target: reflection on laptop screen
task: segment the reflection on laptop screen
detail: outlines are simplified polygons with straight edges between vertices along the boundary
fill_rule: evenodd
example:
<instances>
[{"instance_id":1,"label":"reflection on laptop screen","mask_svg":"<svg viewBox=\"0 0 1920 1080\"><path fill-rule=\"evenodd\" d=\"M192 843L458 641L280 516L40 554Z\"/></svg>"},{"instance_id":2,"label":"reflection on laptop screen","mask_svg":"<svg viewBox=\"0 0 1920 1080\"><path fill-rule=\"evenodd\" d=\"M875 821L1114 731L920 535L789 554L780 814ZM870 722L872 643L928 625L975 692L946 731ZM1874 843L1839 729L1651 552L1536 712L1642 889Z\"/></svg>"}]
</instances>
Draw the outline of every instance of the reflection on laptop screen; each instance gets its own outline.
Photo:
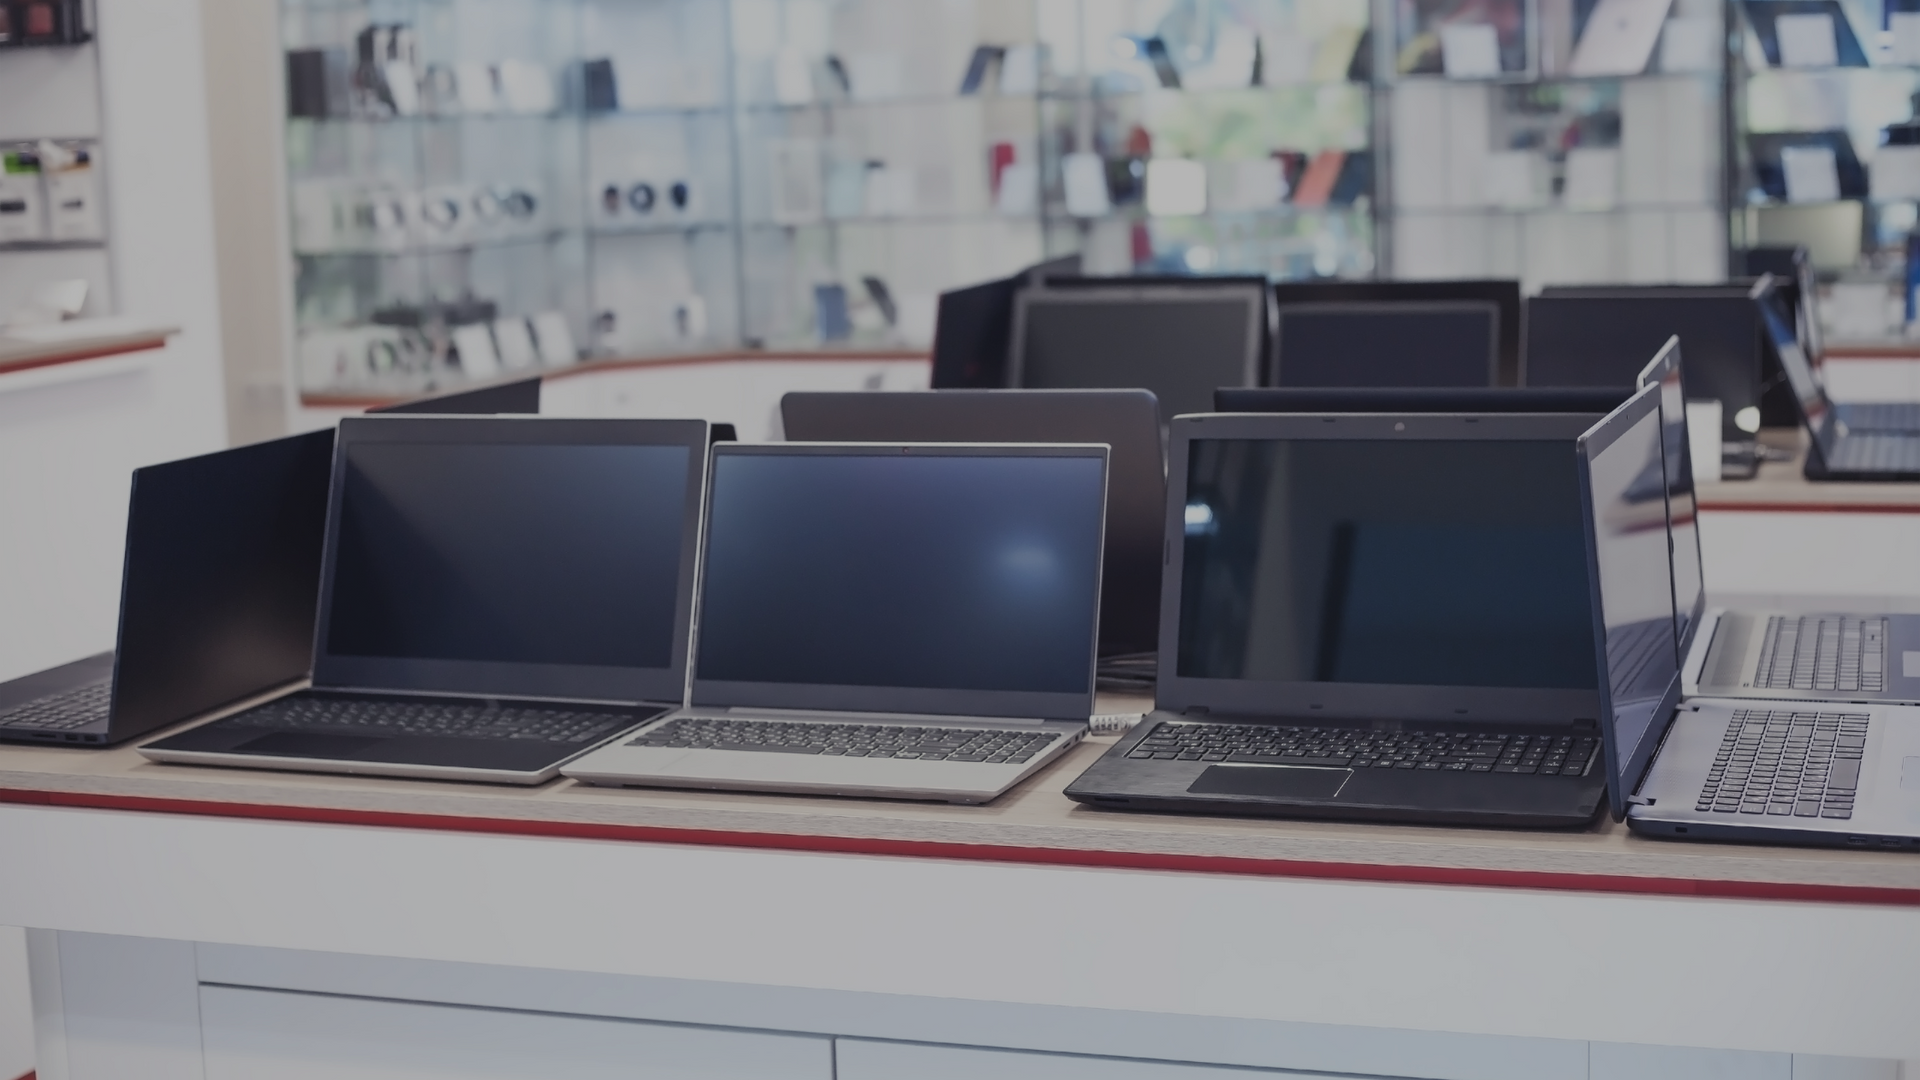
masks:
<instances>
[{"instance_id":1,"label":"reflection on laptop screen","mask_svg":"<svg viewBox=\"0 0 1920 1080\"><path fill-rule=\"evenodd\" d=\"M1030 291L1020 294L1019 340L1015 344L1019 387L1034 389L1144 388L1155 392L1163 417L1210 411L1215 387L1244 386L1258 382L1259 319L1264 303L1259 287L1204 287L1196 285L1153 289Z\"/></svg>"},{"instance_id":2,"label":"reflection on laptop screen","mask_svg":"<svg viewBox=\"0 0 1920 1080\"><path fill-rule=\"evenodd\" d=\"M333 655L667 669L672 659L689 451L675 446L398 443L365 441L347 445L327 648Z\"/></svg>"},{"instance_id":3,"label":"reflection on laptop screen","mask_svg":"<svg viewBox=\"0 0 1920 1080\"><path fill-rule=\"evenodd\" d=\"M1701 611L1704 590L1703 571L1681 372L1677 364L1663 373L1659 385L1668 520L1673 550L1672 583L1676 636L1682 648L1691 641L1694 620Z\"/></svg>"},{"instance_id":4,"label":"reflection on laptop screen","mask_svg":"<svg viewBox=\"0 0 1920 1080\"><path fill-rule=\"evenodd\" d=\"M1670 558L1663 500L1657 490L1649 494L1640 481L1650 466L1657 470L1661 459L1661 419L1657 410L1649 410L1610 445L1590 456L1589 477L1602 622L1605 626L1608 686L1620 762L1632 762L1643 739L1649 737L1658 707L1678 672Z\"/></svg>"},{"instance_id":5,"label":"reflection on laptop screen","mask_svg":"<svg viewBox=\"0 0 1920 1080\"><path fill-rule=\"evenodd\" d=\"M1574 450L1568 441L1195 440L1190 451L1178 668L1182 676L1223 679L1576 689L1595 686L1590 606Z\"/></svg>"},{"instance_id":6,"label":"reflection on laptop screen","mask_svg":"<svg viewBox=\"0 0 1920 1080\"><path fill-rule=\"evenodd\" d=\"M1104 461L1098 455L976 454L795 448L795 453L717 453L714 463L703 577L696 679L704 681L873 687L1085 693L1091 677L1105 479Z\"/></svg>"},{"instance_id":7,"label":"reflection on laptop screen","mask_svg":"<svg viewBox=\"0 0 1920 1080\"><path fill-rule=\"evenodd\" d=\"M1286 387L1485 387L1492 384L1495 374L1498 311L1493 303L1458 302L1418 304L1397 303L1282 306L1278 311L1277 384Z\"/></svg>"}]
</instances>

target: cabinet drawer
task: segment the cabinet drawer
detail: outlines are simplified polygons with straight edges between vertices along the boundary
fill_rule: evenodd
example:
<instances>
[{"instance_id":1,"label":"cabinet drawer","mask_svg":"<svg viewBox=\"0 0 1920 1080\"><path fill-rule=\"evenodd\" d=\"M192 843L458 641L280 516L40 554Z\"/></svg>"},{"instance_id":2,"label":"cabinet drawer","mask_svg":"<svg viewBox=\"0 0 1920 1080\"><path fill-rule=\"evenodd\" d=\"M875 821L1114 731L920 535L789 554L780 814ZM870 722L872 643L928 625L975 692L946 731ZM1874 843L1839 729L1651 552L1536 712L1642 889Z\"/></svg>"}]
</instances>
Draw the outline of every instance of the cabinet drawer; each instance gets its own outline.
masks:
<instances>
[{"instance_id":1,"label":"cabinet drawer","mask_svg":"<svg viewBox=\"0 0 1920 1080\"><path fill-rule=\"evenodd\" d=\"M201 1018L207 1080L558 1080L833 1080L832 1045L828 1038L352 998L299 993L202 986Z\"/></svg>"},{"instance_id":2,"label":"cabinet drawer","mask_svg":"<svg viewBox=\"0 0 1920 1080\"><path fill-rule=\"evenodd\" d=\"M977 1048L840 1039L836 1050L836 1080L1257 1080L1323 1077L1327 1074Z\"/></svg>"}]
</instances>

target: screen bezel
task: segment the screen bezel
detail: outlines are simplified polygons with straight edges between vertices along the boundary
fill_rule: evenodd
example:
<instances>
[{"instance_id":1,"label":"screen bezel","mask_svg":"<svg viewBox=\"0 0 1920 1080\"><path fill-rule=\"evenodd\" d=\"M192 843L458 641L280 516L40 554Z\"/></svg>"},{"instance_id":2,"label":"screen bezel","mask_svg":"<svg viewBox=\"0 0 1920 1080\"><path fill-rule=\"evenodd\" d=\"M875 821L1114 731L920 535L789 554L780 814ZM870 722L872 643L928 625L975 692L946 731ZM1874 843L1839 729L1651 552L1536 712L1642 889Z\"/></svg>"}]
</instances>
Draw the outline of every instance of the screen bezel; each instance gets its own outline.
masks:
<instances>
[{"instance_id":1,"label":"screen bezel","mask_svg":"<svg viewBox=\"0 0 1920 1080\"><path fill-rule=\"evenodd\" d=\"M1326 717L1412 721L1497 721L1563 727L1570 721L1593 720L1599 699L1590 689L1441 686L1202 678L1182 675L1177 668L1190 444L1197 440L1376 441L1566 441L1570 460L1574 441L1592 422L1591 414L1341 414L1337 415L1211 414L1180 417L1173 422L1169 455L1168 506L1162 574L1161 628L1155 708L1176 712L1204 709L1212 713L1271 718Z\"/></svg>"},{"instance_id":2,"label":"screen bezel","mask_svg":"<svg viewBox=\"0 0 1920 1080\"><path fill-rule=\"evenodd\" d=\"M1682 667L1676 657L1674 673L1644 738L1624 759L1614 723L1605 628L1605 616L1601 594L1597 531L1592 490L1591 465L1594 456L1604 452L1651 413L1658 424L1659 390L1657 383L1641 389L1635 396L1579 437L1576 442L1587 553L1596 654L1599 673L1598 690L1603 751L1608 773L1608 796L1614 821L1625 819L1630 791L1636 791L1676 714L1681 692ZM1672 573L1671 535L1669 531L1669 581ZM1665 439L1660 440L1663 470Z\"/></svg>"},{"instance_id":3,"label":"screen bezel","mask_svg":"<svg viewBox=\"0 0 1920 1080\"><path fill-rule=\"evenodd\" d=\"M1678 661L1684 663L1705 613L1706 602L1704 554L1699 544L1699 492L1692 479L1690 433L1687 428L1683 392L1683 406L1678 422L1685 437L1680 441L1681 472L1666 471L1666 476L1684 475L1694 501L1694 565L1698 567L1699 591L1687 616L1684 632L1676 634ZM1679 338L1674 335L1639 374L1638 386L1643 392L1648 386L1659 388L1670 374L1681 378L1682 354ZM1665 495L1670 550L1675 554L1670 564L1677 561L1677 545L1674 539L1674 510L1670 480ZM1670 565L1670 578L1673 588L1676 620L1679 616L1677 565ZM1665 461L1666 444L1662 438L1663 470L1671 470L1672 463ZM1669 422L1664 413L1664 396L1658 399L1662 412L1661 422L1663 427Z\"/></svg>"},{"instance_id":4,"label":"screen bezel","mask_svg":"<svg viewBox=\"0 0 1920 1080\"><path fill-rule=\"evenodd\" d=\"M1272 381L1275 388L1309 389L1305 387L1292 387L1285 381L1287 368L1285 339L1288 319L1301 316L1330 315L1360 316L1364 315L1383 316L1435 314L1478 314L1486 319L1488 332L1484 382L1467 388L1447 383L1429 387L1374 387L1356 383L1349 387L1323 387L1327 389L1482 389L1497 386L1499 374L1500 313L1497 304L1488 300L1428 300L1424 301L1354 301L1294 303L1281 306L1277 309L1273 351L1275 359Z\"/></svg>"},{"instance_id":5,"label":"screen bezel","mask_svg":"<svg viewBox=\"0 0 1920 1080\"><path fill-rule=\"evenodd\" d=\"M398 693L447 693L577 701L678 703L684 700L698 536L710 424L701 420L563 419L516 416L480 417L383 415L342 419L336 441L314 647L313 685L317 688ZM687 470L670 665L666 668L625 667L335 655L328 648L346 462L350 447L376 443L422 444L675 446L687 449Z\"/></svg>"},{"instance_id":6,"label":"screen bezel","mask_svg":"<svg viewBox=\"0 0 1920 1080\"><path fill-rule=\"evenodd\" d=\"M748 707L859 712L1071 720L1084 723L1092 713L1095 688L1100 589L1104 559L1109 447L1103 444L993 444L807 443L717 444L709 456L707 488L711 492L719 461L725 457L766 456L891 457L1094 457L1102 462L1099 556L1095 559L1094 608L1088 627L1085 692L1004 691L701 679L698 660L699 635L696 629L690 675L690 703L696 707ZM709 497L702 515L700 585L697 603L704 603L705 586L711 569L706 562L707 526L713 502Z\"/></svg>"},{"instance_id":7,"label":"screen bezel","mask_svg":"<svg viewBox=\"0 0 1920 1080\"><path fill-rule=\"evenodd\" d=\"M1265 344L1265 287L1253 284L1220 284L1197 279L1195 285L1113 286L1078 285L1060 289L1038 288L1023 290L1016 295L1008 368L1008 389L1123 389L1127 387L1064 387L1032 388L1026 386L1027 332L1031 309L1036 306L1069 305L1185 305L1235 300L1246 304L1246 331L1244 355L1240 358L1241 386L1258 386L1261 380L1262 355Z\"/></svg>"}]
</instances>

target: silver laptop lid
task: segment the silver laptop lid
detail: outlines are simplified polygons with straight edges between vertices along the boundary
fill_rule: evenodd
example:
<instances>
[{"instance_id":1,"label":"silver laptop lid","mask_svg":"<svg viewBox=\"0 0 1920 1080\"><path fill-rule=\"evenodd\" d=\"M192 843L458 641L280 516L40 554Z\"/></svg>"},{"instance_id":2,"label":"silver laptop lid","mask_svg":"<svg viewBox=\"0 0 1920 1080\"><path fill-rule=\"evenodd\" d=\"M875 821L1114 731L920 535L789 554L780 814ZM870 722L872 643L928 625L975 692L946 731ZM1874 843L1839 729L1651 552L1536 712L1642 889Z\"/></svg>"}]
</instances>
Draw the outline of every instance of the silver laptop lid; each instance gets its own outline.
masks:
<instances>
[{"instance_id":1,"label":"silver laptop lid","mask_svg":"<svg viewBox=\"0 0 1920 1080\"><path fill-rule=\"evenodd\" d=\"M1668 512L1667 523L1673 549L1672 580L1678 652L1683 659L1690 647L1705 610L1703 557L1701 552L1682 376L1682 357L1679 337L1670 338L1638 377L1638 387L1659 387L1658 409L1662 428L1662 455Z\"/></svg>"},{"instance_id":2,"label":"silver laptop lid","mask_svg":"<svg viewBox=\"0 0 1920 1080\"><path fill-rule=\"evenodd\" d=\"M1561 724L1596 717L1595 676L1573 441L1592 421L1586 415L1278 415L1216 414L1176 418L1173 425L1157 703L1163 709L1266 716L1324 716L1400 720L1491 720Z\"/></svg>"},{"instance_id":3,"label":"silver laptop lid","mask_svg":"<svg viewBox=\"0 0 1920 1080\"><path fill-rule=\"evenodd\" d=\"M705 531L691 701L696 706L733 706L1077 720L1091 715L1108 450L1105 446L829 444L716 445Z\"/></svg>"},{"instance_id":4,"label":"silver laptop lid","mask_svg":"<svg viewBox=\"0 0 1920 1080\"><path fill-rule=\"evenodd\" d=\"M1609 799L1616 820L1625 817L1627 796L1636 790L1672 719L1680 694L1679 658L1676 647L1671 553L1666 518L1659 385L1649 385L1582 436L1578 445L1596 653L1606 676L1600 683L1602 737L1609 774Z\"/></svg>"},{"instance_id":5,"label":"silver laptop lid","mask_svg":"<svg viewBox=\"0 0 1920 1080\"><path fill-rule=\"evenodd\" d=\"M705 421L383 416L342 420L336 450L315 647L315 687L477 694L612 702L683 701L700 502L709 427Z\"/></svg>"}]
</instances>

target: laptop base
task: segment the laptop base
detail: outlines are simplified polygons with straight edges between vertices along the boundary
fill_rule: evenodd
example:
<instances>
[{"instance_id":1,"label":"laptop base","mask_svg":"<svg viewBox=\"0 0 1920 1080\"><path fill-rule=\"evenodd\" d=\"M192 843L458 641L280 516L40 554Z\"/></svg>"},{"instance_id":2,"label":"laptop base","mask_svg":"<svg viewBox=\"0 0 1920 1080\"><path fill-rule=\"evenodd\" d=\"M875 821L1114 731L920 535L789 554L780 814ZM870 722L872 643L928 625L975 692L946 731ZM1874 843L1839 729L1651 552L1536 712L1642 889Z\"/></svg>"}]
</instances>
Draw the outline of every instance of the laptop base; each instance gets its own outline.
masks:
<instances>
[{"instance_id":1,"label":"laptop base","mask_svg":"<svg viewBox=\"0 0 1920 1080\"><path fill-rule=\"evenodd\" d=\"M34 743L97 748L109 745L110 714L102 715L96 720L74 728L39 725L14 727L5 721L9 712L45 698L73 693L90 687L111 685L116 653L109 651L23 676L0 684L0 742Z\"/></svg>"}]
</instances>

